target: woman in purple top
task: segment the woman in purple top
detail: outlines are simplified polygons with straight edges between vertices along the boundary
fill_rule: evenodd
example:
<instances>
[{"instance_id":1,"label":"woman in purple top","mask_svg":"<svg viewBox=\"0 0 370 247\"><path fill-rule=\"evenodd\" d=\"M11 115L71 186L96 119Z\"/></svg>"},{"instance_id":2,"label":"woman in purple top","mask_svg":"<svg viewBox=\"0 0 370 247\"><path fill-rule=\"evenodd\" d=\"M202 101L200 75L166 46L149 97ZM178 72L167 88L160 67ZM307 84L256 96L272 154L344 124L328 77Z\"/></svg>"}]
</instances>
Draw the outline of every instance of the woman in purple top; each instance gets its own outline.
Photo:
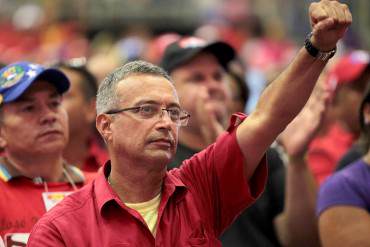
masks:
<instances>
[{"instance_id":1,"label":"woman in purple top","mask_svg":"<svg viewBox=\"0 0 370 247\"><path fill-rule=\"evenodd\" d=\"M320 236L323 247L340 246L370 246L370 87L369 87L362 102L359 116L362 129L361 145L364 151L362 158L356 161L327 180L321 187L318 200L317 212L319 216L319 226Z\"/></svg>"}]
</instances>

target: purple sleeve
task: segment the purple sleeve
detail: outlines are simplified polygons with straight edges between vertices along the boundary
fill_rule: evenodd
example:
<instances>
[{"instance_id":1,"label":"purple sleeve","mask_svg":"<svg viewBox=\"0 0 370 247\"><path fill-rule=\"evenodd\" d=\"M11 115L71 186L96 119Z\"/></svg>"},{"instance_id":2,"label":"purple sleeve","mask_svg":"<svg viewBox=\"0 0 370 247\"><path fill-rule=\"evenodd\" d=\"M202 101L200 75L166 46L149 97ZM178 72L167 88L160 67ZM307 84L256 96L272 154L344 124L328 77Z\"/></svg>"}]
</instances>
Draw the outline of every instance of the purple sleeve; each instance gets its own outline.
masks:
<instances>
[{"instance_id":1,"label":"purple sleeve","mask_svg":"<svg viewBox=\"0 0 370 247\"><path fill-rule=\"evenodd\" d=\"M334 206L354 206L362 208L369 210L370 189L368 184L369 174L369 167L362 162L357 162L352 165L341 171L336 173L332 176L321 186L318 197L317 210L317 215L319 215L327 209Z\"/></svg>"}]
</instances>

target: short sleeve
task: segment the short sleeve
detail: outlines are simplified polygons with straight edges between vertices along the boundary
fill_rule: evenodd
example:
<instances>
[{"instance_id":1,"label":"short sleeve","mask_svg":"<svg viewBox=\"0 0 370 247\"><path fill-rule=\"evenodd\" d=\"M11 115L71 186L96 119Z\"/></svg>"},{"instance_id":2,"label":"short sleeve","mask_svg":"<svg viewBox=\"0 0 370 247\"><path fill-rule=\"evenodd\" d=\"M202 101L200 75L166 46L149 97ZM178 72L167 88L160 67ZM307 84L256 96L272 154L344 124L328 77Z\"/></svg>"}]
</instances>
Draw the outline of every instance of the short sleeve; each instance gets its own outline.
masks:
<instances>
[{"instance_id":1,"label":"short sleeve","mask_svg":"<svg viewBox=\"0 0 370 247\"><path fill-rule=\"evenodd\" d=\"M317 208L317 214L319 215L327 209L334 206L354 206L366 209L368 210L369 205L370 191L370 187L368 182L369 168L360 161L360 162L355 163L345 169L341 171L336 173L327 180L321 187L319 192Z\"/></svg>"},{"instance_id":2,"label":"short sleeve","mask_svg":"<svg viewBox=\"0 0 370 247\"><path fill-rule=\"evenodd\" d=\"M267 180L267 168L266 157L264 156L261 162L256 169L252 177L247 181L244 176L244 158L236 138L236 126L243 120L235 117L235 121L231 123L231 127L224 134L219 137L217 141L206 149L195 155L191 159L184 161L180 169L181 178L197 195L200 204L204 211L209 217L213 223L218 235L248 206L255 202L263 191Z\"/></svg>"}]
</instances>

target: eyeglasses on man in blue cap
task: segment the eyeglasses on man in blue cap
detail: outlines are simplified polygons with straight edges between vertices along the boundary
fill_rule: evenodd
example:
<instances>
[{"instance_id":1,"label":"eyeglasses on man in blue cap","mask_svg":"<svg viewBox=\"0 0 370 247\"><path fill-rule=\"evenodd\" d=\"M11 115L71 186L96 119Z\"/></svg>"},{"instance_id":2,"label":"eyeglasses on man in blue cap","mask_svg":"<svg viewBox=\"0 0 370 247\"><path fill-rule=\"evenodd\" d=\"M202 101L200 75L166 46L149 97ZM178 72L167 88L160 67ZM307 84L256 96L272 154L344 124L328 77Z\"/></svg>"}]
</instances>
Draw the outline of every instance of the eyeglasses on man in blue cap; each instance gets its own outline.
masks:
<instances>
[{"instance_id":1,"label":"eyeglasses on man in blue cap","mask_svg":"<svg viewBox=\"0 0 370 247\"><path fill-rule=\"evenodd\" d=\"M52 68L47 68L41 65L33 63L27 62L17 62L4 67L0 71L0 105L4 103L8 103L16 100L20 96L29 88L31 84L37 80L44 80L54 85L58 93L62 94L69 89L70 83L66 76L60 71L56 69Z\"/></svg>"}]
</instances>

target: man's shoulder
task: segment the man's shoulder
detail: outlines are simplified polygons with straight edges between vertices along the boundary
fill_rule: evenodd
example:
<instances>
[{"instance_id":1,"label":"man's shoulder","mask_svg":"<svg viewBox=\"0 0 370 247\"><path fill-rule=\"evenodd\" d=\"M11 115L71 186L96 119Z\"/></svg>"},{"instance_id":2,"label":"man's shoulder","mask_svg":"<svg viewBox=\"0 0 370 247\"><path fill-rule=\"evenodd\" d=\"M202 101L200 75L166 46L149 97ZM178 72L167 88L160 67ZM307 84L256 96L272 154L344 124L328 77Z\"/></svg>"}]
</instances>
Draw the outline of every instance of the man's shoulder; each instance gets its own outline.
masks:
<instances>
[{"instance_id":1,"label":"man's shoulder","mask_svg":"<svg viewBox=\"0 0 370 247\"><path fill-rule=\"evenodd\" d=\"M80 189L68 196L59 203L49 211L40 219L39 223L41 224L45 223L49 223L57 221L63 221L72 219L76 217L81 217L81 211L86 211L89 206L90 208L93 204L91 203L93 199L93 192L94 182L91 182L86 185ZM60 219L63 218L63 220Z\"/></svg>"},{"instance_id":2,"label":"man's shoulder","mask_svg":"<svg viewBox=\"0 0 370 247\"><path fill-rule=\"evenodd\" d=\"M365 182L363 180L367 181L366 180L370 173L370 166L365 163L362 159L360 159L355 161L349 165L344 169L335 173L329 178L327 183L325 184L330 184L345 183L356 184Z\"/></svg>"}]
</instances>

